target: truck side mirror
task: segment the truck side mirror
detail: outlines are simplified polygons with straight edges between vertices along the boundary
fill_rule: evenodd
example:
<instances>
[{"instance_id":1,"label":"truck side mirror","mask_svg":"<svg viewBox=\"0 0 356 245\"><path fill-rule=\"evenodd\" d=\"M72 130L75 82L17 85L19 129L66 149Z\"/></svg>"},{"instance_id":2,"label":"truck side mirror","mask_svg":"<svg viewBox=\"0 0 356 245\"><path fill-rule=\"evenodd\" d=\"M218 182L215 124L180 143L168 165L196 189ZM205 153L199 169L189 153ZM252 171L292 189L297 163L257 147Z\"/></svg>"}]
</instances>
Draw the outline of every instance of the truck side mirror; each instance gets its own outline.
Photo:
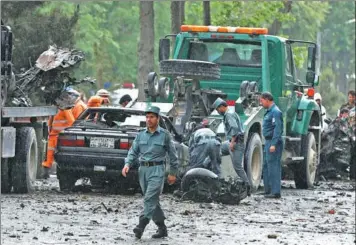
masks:
<instances>
[{"instance_id":1,"label":"truck side mirror","mask_svg":"<svg viewBox=\"0 0 356 245\"><path fill-rule=\"evenodd\" d=\"M315 75L316 75L314 71L308 70L306 74L306 82L309 84L314 84L315 81L316 83L315 79Z\"/></svg>"},{"instance_id":2,"label":"truck side mirror","mask_svg":"<svg viewBox=\"0 0 356 245\"><path fill-rule=\"evenodd\" d=\"M159 61L165 60L169 59L170 55L170 39L166 38L165 38L159 40Z\"/></svg>"},{"instance_id":3,"label":"truck side mirror","mask_svg":"<svg viewBox=\"0 0 356 245\"><path fill-rule=\"evenodd\" d=\"M307 65L306 82L310 84L317 85L318 81L318 77L317 77L315 72L316 68L316 58L317 46L315 45L313 45L308 47L308 54Z\"/></svg>"}]
</instances>

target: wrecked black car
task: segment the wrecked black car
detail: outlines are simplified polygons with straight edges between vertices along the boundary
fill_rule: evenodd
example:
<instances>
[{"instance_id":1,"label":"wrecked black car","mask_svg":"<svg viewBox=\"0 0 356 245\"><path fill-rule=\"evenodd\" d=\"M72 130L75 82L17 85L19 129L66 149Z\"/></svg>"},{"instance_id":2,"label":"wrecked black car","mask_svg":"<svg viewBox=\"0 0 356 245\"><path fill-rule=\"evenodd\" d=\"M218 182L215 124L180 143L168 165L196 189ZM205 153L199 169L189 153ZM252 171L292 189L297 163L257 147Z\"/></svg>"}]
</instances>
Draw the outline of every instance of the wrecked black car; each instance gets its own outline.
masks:
<instances>
[{"instance_id":1,"label":"wrecked black car","mask_svg":"<svg viewBox=\"0 0 356 245\"><path fill-rule=\"evenodd\" d=\"M110 189L119 192L134 192L139 190L138 172L138 163L131 168L127 177L125 178L120 174L124 166L124 162L132 143L139 131L146 127L145 115L144 110L139 110L127 108L109 107L101 107L99 108L89 108L81 114L72 127L67 128L59 134L57 148L55 155L55 160L57 164L57 175L61 190L72 190L77 180L81 178L89 178L93 188L103 188L110 185ZM170 132L174 140L174 144L177 149L180 171L184 172L188 162L188 147L181 143L182 137L176 131L170 120L166 116L162 116L160 122L160 126Z\"/></svg>"}]
</instances>

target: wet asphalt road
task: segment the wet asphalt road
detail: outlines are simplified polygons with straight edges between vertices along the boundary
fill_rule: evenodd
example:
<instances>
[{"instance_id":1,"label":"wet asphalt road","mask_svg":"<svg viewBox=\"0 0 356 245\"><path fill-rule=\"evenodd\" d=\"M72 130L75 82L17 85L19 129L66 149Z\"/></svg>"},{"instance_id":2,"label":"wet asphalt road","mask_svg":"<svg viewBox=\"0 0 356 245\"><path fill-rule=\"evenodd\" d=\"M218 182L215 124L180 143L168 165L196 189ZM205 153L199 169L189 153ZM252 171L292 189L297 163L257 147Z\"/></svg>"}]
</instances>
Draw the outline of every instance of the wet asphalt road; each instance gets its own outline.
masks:
<instances>
[{"instance_id":1,"label":"wet asphalt road","mask_svg":"<svg viewBox=\"0 0 356 245\"><path fill-rule=\"evenodd\" d=\"M350 182L327 182L313 190L297 190L293 188L291 182L285 182L281 200L268 200L262 196L254 195L244 200L237 206L230 206L218 204L203 204L177 201L172 195L162 195L162 205L167 217L167 224L169 231L169 238L155 240L150 238L156 228L154 224L150 223L142 239L138 241L133 237L132 229L136 225L142 206L142 199L140 193L133 196L110 195L103 193L85 193L63 194L58 191L58 184L56 178L52 176L51 180L37 181L36 190L32 195L1 195L1 245L73 244L77 245L88 244L138 244L179 245L188 243L194 245L263 244L303 245L322 244L348 245L355 244L355 184Z\"/></svg>"}]
</instances>

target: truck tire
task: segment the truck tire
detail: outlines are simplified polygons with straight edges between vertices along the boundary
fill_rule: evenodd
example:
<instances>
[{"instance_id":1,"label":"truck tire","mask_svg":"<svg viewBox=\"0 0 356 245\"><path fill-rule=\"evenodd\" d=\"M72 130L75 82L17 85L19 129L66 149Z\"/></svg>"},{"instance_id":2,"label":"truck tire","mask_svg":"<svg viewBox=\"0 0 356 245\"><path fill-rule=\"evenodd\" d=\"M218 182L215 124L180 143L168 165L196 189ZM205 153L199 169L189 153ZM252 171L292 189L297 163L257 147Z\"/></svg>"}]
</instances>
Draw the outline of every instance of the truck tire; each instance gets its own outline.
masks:
<instances>
[{"instance_id":1,"label":"truck tire","mask_svg":"<svg viewBox=\"0 0 356 245\"><path fill-rule=\"evenodd\" d=\"M15 193L27 193L33 191L33 183L35 182L37 173L38 153L38 149L36 136L35 131L32 127L24 127L22 128L18 128L16 134L16 154L13 163L11 167L11 175L13 187Z\"/></svg>"},{"instance_id":2,"label":"truck tire","mask_svg":"<svg viewBox=\"0 0 356 245\"><path fill-rule=\"evenodd\" d=\"M159 79L159 94L162 99L168 99L170 92L169 82L168 78L163 77Z\"/></svg>"},{"instance_id":3,"label":"truck tire","mask_svg":"<svg viewBox=\"0 0 356 245\"><path fill-rule=\"evenodd\" d=\"M316 175L317 163L317 147L315 137L312 132L308 132L308 134L302 136L302 142L301 151L303 155L304 160L299 163L296 163L294 170L294 179L296 188L300 189L304 189L313 188Z\"/></svg>"},{"instance_id":4,"label":"truck tire","mask_svg":"<svg viewBox=\"0 0 356 245\"><path fill-rule=\"evenodd\" d=\"M10 193L11 191L12 186L11 179L11 171L10 166L9 159L3 159L2 157L1 162L1 193Z\"/></svg>"},{"instance_id":5,"label":"truck tire","mask_svg":"<svg viewBox=\"0 0 356 245\"><path fill-rule=\"evenodd\" d=\"M148 88L148 92L149 96L154 97L158 95L159 93L159 83L158 74L157 76L156 72L150 72L148 75L148 81L147 79Z\"/></svg>"},{"instance_id":6,"label":"truck tire","mask_svg":"<svg viewBox=\"0 0 356 245\"><path fill-rule=\"evenodd\" d=\"M247 144L246 150L245 153L244 164L249 181L251 185L251 189L252 191L256 191L259 187L261 180L262 173L263 155L263 150L262 141L260 135L257 133L253 133L249 138Z\"/></svg>"},{"instance_id":7,"label":"truck tire","mask_svg":"<svg viewBox=\"0 0 356 245\"><path fill-rule=\"evenodd\" d=\"M43 141L43 132L42 128L35 130L36 134L37 143L38 147L38 156L37 171L36 178L39 179L43 178L44 170L43 172L42 162L44 161L45 157L45 149L46 145Z\"/></svg>"},{"instance_id":8,"label":"truck tire","mask_svg":"<svg viewBox=\"0 0 356 245\"><path fill-rule=\"evenodd\" d=\"M6 103L7 97L7 79L6 81L5 76L1 75L1 96L0 94L1 98L1 107L4 107Z\"/></svg>"},{"instance_id":9,"label":"truck tire","mask_svg":"<svg viewBox=\"0 0 356 245\"><path fill-rule=\"evenodd\" d=\"M75 184L77 180L78 179L76 175L75 175L71 172L60 170L60 168L58 166L59 164L57 163L57 177L59 181L59 183L60 191L67 192L68 192L72 191L75 186Z\"/></svg>"},{"instance_id":10,"label":"truck tire","mask_svg":"<svg viewBox=\"0 0 356 245\"><path fill-rule=\"evenodd\" d=\"M217 64L210 62L199 61L191 60L185 60L164 60L160 62L160 75L167 76L181 76L189 79L204 80L216 80L220 78L220 68Z\"/></svg>"}]
</instances>

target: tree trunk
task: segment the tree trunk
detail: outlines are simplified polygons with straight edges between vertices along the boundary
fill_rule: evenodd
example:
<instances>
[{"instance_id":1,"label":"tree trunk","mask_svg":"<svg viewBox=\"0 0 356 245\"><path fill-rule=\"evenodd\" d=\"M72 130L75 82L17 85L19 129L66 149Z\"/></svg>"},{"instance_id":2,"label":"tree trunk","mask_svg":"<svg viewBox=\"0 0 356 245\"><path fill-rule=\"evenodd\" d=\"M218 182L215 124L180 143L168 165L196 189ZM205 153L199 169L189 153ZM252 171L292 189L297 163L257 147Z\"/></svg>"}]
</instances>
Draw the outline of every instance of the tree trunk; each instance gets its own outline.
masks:
<instances>
[{"instance_id":1,"label":"tree trunk","mask_svg":"<svg viewBox=\"0 0 356 245\"><path fill-rule=\"evenodd\" d=\"M269 29L269 34L272 35L278 35L282 26L282 23L278 20L276 18ZM287 13L291 12L292 6L292 1L288 0L286 1L284 1L284 8L279 11L282 13Z\"/></svg>"},{"instance_id":2,"label":"tree trunk","mask_svg":"<svg viewBox=\"0 0 356 245\"><path fill-rule=\"evenodd\" d=\"M181 3L178 1L172 1L171 4L171 28L172 34L176 34L180 32L180 29L182 17L180 9L181 9Z\"/></svg>"},{"instance_id":3,"label":"tree trunk","mask_svg":"<svg viewBox=\"0 0 356 245\"><path fill-rule=\"evenodd\" d=\"M140 1L139 5L140 11L140 38L138 50L138 70L137 83L139 91L138 100L141 101L145 101L144 84L147 80L148 73L154 70L154 9L152 1Z\"/></svg>"},{"instance_id":4,"label":"tree trunk","mask_svg":"<svg viewBox=\"0 0 356 245\"><path fill-rule=\"evenodd\" d=\"M204 1L203 4L204 20L204 25L207 26L211 25L211 21L210 6L210 1Z\"/></svg>"},{"instance_id":5,"label":"tree trunk","mask_svg":"<svg viewBox=\"0 0 356 245\"><path fill-rule=\"evenodd\" d=\"M180 15L180 25L184 24L185 20L185 1L180 1L180 9L179 7Z\"/></svg>"}]
</instances>

